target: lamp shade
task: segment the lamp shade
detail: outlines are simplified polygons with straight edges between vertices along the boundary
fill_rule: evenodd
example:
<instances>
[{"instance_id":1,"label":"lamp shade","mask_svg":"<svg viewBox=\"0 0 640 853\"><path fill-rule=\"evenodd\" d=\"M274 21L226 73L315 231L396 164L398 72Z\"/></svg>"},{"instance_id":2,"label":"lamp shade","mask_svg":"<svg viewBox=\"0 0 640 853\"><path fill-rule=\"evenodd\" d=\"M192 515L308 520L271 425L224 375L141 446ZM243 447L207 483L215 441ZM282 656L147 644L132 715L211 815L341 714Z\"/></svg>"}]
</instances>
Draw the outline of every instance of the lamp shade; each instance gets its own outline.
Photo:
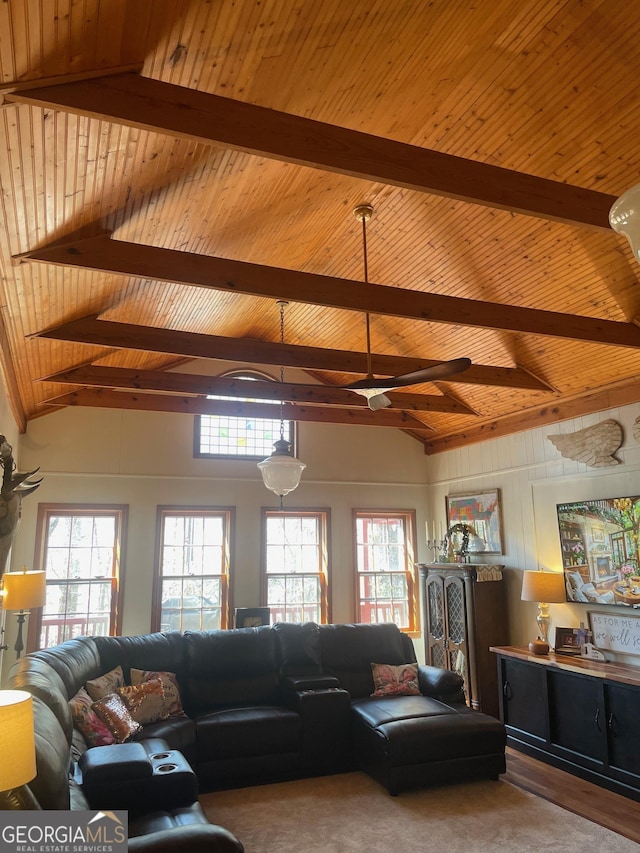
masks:
<instances>
[{"instance_id":1,"label":"lamp shade","mask_svg":"<svg viewBox=\"0 0 640 853\"><path fill-rule=\"evenodd\" d=\"M530 601L552 603L560 603L566 601L564 577L563 572L531 571L524 571L521 596L521 600Z\"/></svg>"},{"instance_id":2,"label":"lamp shade","mask_svg":"<svg viewBox=\"0 0 640 853\"><path fill-rule=\"evenodd\" d=\"M275 449L271 456L256 465L262 473L264 485L273 492L281 497L296 489L300 482L302 472L307 465L291 455L289 442L281 439L274 444Z\"/></svg>"},{"instance_id":3,"label":"lamp shade","mask_svg":"<svg viewBox=\"0 0 640 853\"><path fill-rule=\"evenodd\" d=\"M616 200L610 210L609 217L610 224L613 230L627 237L636 260L640 261L640 183L628 190Z\"/></svg>"},{"instance_id":4,"label":"lamp shade","mask_svg":"<svg viewBox=\"0 0 640 853\"><path fill-rule=\"evenodd\" d=\"M26 610L43 606L46 600L46 573L42 571L22 571L20 572L5 572L2 577L2 581L4 589L4 596L3 607L8 610Z\"/></svg>"},{"instance_id":5,"label":"lamp shade","mask_svg":"<svg viewBox=\"0 0 640 853\"><path fill-rule=\"evenodd\" d=\"M0 757L0 791L6 791L28 783L36 776L35 744L32 697L29 692L17 690L0 690Z\"/></svg>"}]
</instances>

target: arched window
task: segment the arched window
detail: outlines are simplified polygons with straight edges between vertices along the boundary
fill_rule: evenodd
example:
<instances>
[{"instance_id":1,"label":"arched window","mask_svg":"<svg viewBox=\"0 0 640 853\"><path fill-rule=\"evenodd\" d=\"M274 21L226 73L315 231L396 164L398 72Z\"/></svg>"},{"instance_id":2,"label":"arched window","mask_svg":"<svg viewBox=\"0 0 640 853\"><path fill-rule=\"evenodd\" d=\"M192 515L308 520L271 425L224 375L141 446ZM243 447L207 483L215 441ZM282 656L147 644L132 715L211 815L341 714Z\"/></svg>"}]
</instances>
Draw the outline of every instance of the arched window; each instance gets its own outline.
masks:
<instances>
[{"instance_id":1,"label":"arched window","mask_svg":"<svg viewBox=\"0 0 640 853\"><path fill-rule=\"evenodd\" d=\"M274 418L260 418L248 416L204 415L197 416L195 422L195 457L221 457L260 460L272 454L274 442L280 438L280 422L279 401L265 400L258 400L249 396L241 398L218 395L211 395L207 399L218 400L232 400L236 402L259 403L273 406ZM262 380L273 381L272 377L255 372L241 371L232 371L223 375L226 377L250 381ZM290 442L295 456L295 422L284 420L284 438Z\"/></svg>"}]
</instances>

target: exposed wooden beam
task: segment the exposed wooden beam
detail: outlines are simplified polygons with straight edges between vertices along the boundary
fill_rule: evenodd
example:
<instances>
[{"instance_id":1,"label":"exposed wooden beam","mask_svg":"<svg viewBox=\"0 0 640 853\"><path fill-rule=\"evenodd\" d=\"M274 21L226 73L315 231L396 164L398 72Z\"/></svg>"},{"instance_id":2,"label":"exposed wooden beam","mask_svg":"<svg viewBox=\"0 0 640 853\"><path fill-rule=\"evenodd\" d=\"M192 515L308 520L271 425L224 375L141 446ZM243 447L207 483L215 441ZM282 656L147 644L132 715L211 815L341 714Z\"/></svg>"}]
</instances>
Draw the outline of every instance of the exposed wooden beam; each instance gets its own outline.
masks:
<instances>
[{"instance_id":1,"label":"exposed wooden beam","mask_svg":"<svg viewBox=\"0 0 640 853\"><path fill-rule=\"evenodd\" d=\"M319 169L552 220L609 229L608 212L616 197L605 194L410 145L309 119L131 74L120 74L41 88L36 86L7 94L8 100L77 114L208 144L223 146L266 157Z\"/></svg>"},{"instance_id":2,"label":"exposed wooden beam","mask_svg":"<svg viewBox=\"0 0 640 853\"><path fill-rule=\"evenodd\" d=\"M640 329L636 324L507 305L324 276L111 239L106 234L95 237L73 240L66 244L52 244L15 257L16 262L36 262L171 282L263 297L288 300L350 310L442 323L527 333L629 347L640 347Z\"/></svg>"},{"instance_id":3,"label":"exposed wooden beam","mask_svg":"<svg viewBox=\"0 0 640 853\"><path fill-rule=\"evenodd\" d=\"M0 85L0 106L6 106L13 102L6 101L6 96L11 93L33 89L35 84L39 89L52 86L62 85L95 78L103 78L107 76L125 74L133 72L138 73L142 70L144 64L140 62L115 66L109 68L91 69L53 77L13 81Z\"/></svg>"},{"instance_id":4,"label":"exposed wooden beam","mask_svg":"<svg viewBox=\"0 0 640 853\"><path fill-rule=\"evenodd\" d=\"M295 384L266 381L248 381L229 377L214 377L165 371L143 370L92 365L80 367L46 377L47 381L84 386L151 391L195 395L218 395L276 401L285 400L289 402L359 408L368 406L367 400L351 391L324 385ZM391 409L433 411L466 414L475 414L473 410L462 403L446 396L388 392L387 395L392 402Z\"/></svg>"},{"instance_id":5,"label":"exposed wooden beam","mask_svg":"<svg viewBox=\"0 0 640 853\"><path fill-rule=\"evenodd\" d=\"M40 337L115 348L157 352L184 357L279 365L295 368L367 375L366 353L265 342L247 338L232 338L172 330L104 320L89 316L37 333ZM518 368L497 367L472 364L464 373L450 376L446 381L548 391L550 387L527 372ZM434 365L436 361L409 357L372 354L372 368L375 376L398 375Z\"/></svg>"},{"instance_id":6,"label":"exposed wooden beam","mask_svg":"<svg viewBox=\"0 0 640 853\"><path fill-rule=\"evenodd\" d=\"M147 393L132 393L91 388L69 393L46 401L48 405L113 408L187 414L191 415L202 414L244 417L273 418L274 413L272 404L211 400L201 397L185 397ZM283 417L287 420L428 430L428 425L406 412L386 410L372 411L367 408L355 408L351 409L328 406L305 406L286 402L283 406Z\"/></svg>"},{"instance_id":7,"label":"exposed wooden beam","mask_svg":"<svg viewBox=\"0 0 640 853\"><path fill-rule=\"evenodd\" d=\"M475 444L482 441L505 436L574 418L640 402L640 375L635 380L619 384L579 397L557 399L550 405L524 410L516 414L490 420L479 420L470 427L451 434L441 434L432 438L425 439L425 452L429 455Z\"/></svg>"}]
</instances>

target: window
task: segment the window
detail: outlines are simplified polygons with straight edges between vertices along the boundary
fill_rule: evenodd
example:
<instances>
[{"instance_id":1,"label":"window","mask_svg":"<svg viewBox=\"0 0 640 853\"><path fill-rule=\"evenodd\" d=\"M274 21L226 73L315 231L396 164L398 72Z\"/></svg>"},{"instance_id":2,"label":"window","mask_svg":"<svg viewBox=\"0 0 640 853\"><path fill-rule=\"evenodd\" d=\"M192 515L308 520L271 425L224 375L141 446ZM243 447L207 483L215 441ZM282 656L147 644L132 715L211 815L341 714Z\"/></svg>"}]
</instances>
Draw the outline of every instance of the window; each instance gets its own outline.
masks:
<instances>
[{"instance_id":1,"label":"window","mask_svg":"<svg viewBox=\"0 0 640 853\"><path fill-rule=\"evenodd\" d=\"M202 509L198 508L158 507L158 536L156 580L154 590L154 608L152 630L209 630L229 627L229 591L230 547L233 510L229 508Z\"/></svg>"},{"instance_id":2,"label":"window","mask_svg":"<svg viewBox=\"0 0 640 853\"><path fill-rule=\"evenodd\" d=\"M415 512L411 511L380 512L356 511L355 515L358 621L368 623L395 622L402 630L412 633L418 631L418 601L414 549Z\"/></svg>"},{"instance_id":3,"label":"window","mask_svg":"<svg viewBox=\"0 0 640 853\"><path fill-rule=\"evenodd\" d=\"M44 567L47 578L47 597L41 615L29 629L29 649L50 647L76 636L117 634L120 629L120 603L119 596L122 579L122 563L121 556L127 513L126 506L73 506L40 504L38 511L37 542L34 565Z\"/></svg>"},{"instance_id":4,"label":"window","mask_svg":"<svg viewBox=\"0 0 640 853\"><path fill-rule=\"evenodd\" d=\"M232 400L237 403L257 403L274 406L274 418L228 416L224 415L201 415L196 417L195 426L195 457L219 456L263 459L273 453L273 445L280 437L279 401L267 400L257 400L251 397L243 398L215 395L211 395L206 399L217 400ZM260 374L241 372L223 374L229 378L240 379L248 381L274 381L269 377ZM294 421L284 421L284 438L295 447L295 432Z\"/></svg>"},{"instance_id":5,"label":"window","mask_svg":"<svg viewBox=\"0 0 640 853\"><path fill-rule=\"evenodd\" d=\"M314 511L284 512L263 510L264 534L264 581L266 589L265 600L270 609L272 622L302 622L311 621L323 624L329 622L327 586L328 568L328 547L327 543L328 511Z\"/></svg>"}]
</instances>

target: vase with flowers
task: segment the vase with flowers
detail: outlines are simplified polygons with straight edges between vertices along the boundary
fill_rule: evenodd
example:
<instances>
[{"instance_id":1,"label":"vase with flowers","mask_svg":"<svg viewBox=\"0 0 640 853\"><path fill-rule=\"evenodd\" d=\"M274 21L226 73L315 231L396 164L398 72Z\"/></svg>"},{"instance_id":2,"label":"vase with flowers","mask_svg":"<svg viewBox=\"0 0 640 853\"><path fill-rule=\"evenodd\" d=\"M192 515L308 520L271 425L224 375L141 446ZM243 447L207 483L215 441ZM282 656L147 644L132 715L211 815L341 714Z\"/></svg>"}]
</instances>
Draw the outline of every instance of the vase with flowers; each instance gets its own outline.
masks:
<instances>
[{"instance_id":1,"label":"vase with flowers","mask_svg":"<svg viewBox=\"0 0 640 853\"><path fill-rule=\"evenodd\" d=\"M640 571L633 561L627 561L620 566L620 576L622 581L628 586L633 586L640 583Z\"/></svg>"}]
</instances>

